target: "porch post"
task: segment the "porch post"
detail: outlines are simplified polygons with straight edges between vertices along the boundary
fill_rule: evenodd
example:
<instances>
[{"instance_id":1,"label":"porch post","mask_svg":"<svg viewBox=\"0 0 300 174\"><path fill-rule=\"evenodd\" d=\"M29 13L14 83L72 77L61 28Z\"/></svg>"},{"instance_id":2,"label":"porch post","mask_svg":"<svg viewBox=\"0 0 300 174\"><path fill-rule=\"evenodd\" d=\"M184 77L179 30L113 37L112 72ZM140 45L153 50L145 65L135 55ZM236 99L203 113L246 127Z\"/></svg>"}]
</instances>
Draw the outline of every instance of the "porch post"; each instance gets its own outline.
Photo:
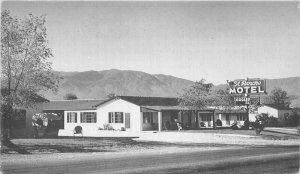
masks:
<instances>
[{"instance_id":1,"label":"porch post","mask_svg":"<svg viewBox=\"0 0 300 174\"><path fill-rule=\"evenodd\" d=\"M215 122L215 110L213 110L213 129L217 128L216 127Z\"/></svg>"},{"instance_id":2,"label":"porch post","mask_svg":"<svg viewBox=\"0 0 300 174\"><path fill-rule=\"evenodd\" d=\"M158 131L161 131L162 129L162 112L160 112L162 111L158 112Z\"/></svg>"}]
</instances>

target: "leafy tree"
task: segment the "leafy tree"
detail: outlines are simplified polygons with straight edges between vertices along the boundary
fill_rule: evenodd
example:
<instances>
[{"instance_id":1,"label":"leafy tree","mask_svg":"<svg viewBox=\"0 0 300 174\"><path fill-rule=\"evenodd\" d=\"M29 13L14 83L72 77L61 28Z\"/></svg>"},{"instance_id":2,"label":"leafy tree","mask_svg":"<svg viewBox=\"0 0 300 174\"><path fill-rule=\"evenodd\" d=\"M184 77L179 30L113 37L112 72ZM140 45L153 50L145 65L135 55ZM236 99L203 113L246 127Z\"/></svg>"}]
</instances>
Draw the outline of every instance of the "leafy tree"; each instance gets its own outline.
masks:
<instances>
[{"instance_id":1,"label":"leafy tree","mask_svg":"<svg viewBox=\"0 0 300 174\"><path fill-rule=\"evenodd\" d=\"M205 79L201 79L203 80L197 81L189 88L185 89L184 89L183 93L179 97L179 103L182 107L186 107L190 109L191 111L192 109L195 115L198 110L199 110L207 108L207 106L229 106L232 104L233 100L231 96L229 94L222 90L213 91L212 89L213 85L212 83L205 83ZM196 115L196 127L198 127L198 118ZM215 128L215 121L213 116L213 122Z\"/></svg>"},{"instance_id":2,"label":"leafy tree","mask_svg":"<svg viewBox=\"0 0 300 174\"><path fill-rule=\"evenodd\" d=\"M69 100L74 100L78 99L77 95L73 93L67 93L64 97L64 99Z\"/></svg>"},{"instance_id":3,"label":"leafy tree","mask_svg":"<svg viewBox=\"0 0 300 174\"><path fill-rule=\"evenodd\" d=\"M277 88L273 89L270 93L268 97L268 99L271 104L275 104L279 105L288 106L290 105L289 98L286 91L285 91L280 88Z\"/></svg>"},{"instance_id":4,"label":"leafy tree","mask_svg":"<svg viewBox=\"0 0 300 174\"><path fill-rule=\"evenodd\" d=\"M209 104L211 103L211 94L210 94L213 84L209 83L210 84L205 84L205 80L203 78L201 81L197 81L189 88L183 90L183 93L179 98L180 105L187 107L192 110L199 110L204 108Z\"/></svg>"},{"instance_id":5,"label":"leafy tree","mask_svg":"<svg viewBox=\"0 0 300 174\"><path fill-rule=\"evenodd\" d=\"M36 100L36 93L42 90L50 90L57 91L59 79L52 71L51 64L48 59L53 56L52 51L48 46L45 22L45 16L36 17L31 14L27 15L23 20L17 17L12 17L8 10L4 10L1 14L1 63L2 67L1 74L1 80L2 106L4 107L2 115L2 128L4 129L3 138L3 143L9 141L8 133L10 128L13 107L17 106L32 107Z\"/></svg>"},{"instance_id":6,"label":"leafy tree","mask_svg":"<svg viewBox=\"0 0 300 174\"><path fill-rule=\"evenodd\" d=\"M217 90L212 93L213 97L213 100L212 105L216 106L220 106L224 109L231 109L235 104L233 95L230 95L227 89L226 91L221 89L220 89L218 90Z\"/></svg>"}]
</instances>

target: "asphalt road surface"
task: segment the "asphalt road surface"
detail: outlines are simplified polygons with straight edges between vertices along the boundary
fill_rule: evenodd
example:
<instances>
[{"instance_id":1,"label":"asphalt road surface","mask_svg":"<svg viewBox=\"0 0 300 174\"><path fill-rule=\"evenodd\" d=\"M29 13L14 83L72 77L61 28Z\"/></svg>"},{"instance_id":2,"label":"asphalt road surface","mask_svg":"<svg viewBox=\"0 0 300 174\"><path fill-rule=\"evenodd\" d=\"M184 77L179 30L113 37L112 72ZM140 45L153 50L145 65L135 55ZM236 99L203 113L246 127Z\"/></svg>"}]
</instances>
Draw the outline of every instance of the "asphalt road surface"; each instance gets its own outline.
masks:
<instances>
[{"instance_id":1,"label":"asphalt road surface","mask_svg":"<svg viewBox=\"0 0 300 174\"><path fill-rule=\"evenodd\" d=\"M70 160L56 160L56 159L40 161L27 161L23 163L7 163L3 162L1 167L2 173L115 173L113 174L122 173L194 173L276 173L299 173L299 147L281 147L269 146L267 147L249 147L233 149L215 150L185 152L169 153L143 154L136 155L132 154L123 156L113 155L110 157L102 157L101 155L93 156L89 158L78 158Z\"/></svg>"}]
</instances>

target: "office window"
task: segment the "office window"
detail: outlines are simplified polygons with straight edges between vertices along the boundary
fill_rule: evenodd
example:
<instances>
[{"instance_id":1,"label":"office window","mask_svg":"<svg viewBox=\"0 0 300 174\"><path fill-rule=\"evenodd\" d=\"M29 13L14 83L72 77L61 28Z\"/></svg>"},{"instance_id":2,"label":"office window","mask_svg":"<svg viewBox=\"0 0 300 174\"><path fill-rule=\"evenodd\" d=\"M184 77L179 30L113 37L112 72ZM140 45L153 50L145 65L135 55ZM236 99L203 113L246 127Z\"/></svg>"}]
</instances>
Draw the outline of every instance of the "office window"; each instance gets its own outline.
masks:
<instances>
[{"instance_id":1,"label":"office window","mask_svg":"<svg viewBox=\"0 0 300 174\"><path fill-rule=\"evenodd\" d=\"M201 117L202 121L211 121L212 119L212 114L202 114L201 112Z\"/></svg>"},{"instance_id":2,"label":"office window","mask_svg":"<svg viewBox=\"0 0 300 174\"><path fill-rule=\"evenodd\" d=\"M96 123L97 121L97 113L95 112L82 112L80 113L81 117L81 123Z\"/></svg>"},{"instance_id":3,"label":"office window","mask_svg":"<svg viewBox=\"0 0 300 174\"><path fill-rule=\"evenodd\" d=\"M123 120L123 112L109 112L109 123L124 123Z\"/></svg>"},{"instance_id":4,"label":"office window","mask_svg":"<svg viewBox=\"0 0 300 174\"><path fill-rule=\"evenodd\" d=\"M77 123L77 112L67 112L67 123Z\"/></svg>"}]
</instances>

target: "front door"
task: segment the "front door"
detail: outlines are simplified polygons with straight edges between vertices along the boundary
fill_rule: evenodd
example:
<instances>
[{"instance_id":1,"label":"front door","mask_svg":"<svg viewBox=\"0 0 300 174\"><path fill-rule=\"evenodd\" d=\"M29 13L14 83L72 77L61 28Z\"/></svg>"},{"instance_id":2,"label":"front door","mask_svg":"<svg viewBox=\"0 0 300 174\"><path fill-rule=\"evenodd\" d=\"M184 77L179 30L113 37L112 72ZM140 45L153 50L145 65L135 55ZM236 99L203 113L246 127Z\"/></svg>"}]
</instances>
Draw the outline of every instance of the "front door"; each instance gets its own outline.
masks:
<instances>
[{"instance_id":1,"label":"front door","mask_svg":"<svg viewBox=\"0 0 300 174\"><path fill-rule=\"evenodd\" d=\"M130 128L130 113L125 113L125 128Z\"/></svg>"}]
</instances>

